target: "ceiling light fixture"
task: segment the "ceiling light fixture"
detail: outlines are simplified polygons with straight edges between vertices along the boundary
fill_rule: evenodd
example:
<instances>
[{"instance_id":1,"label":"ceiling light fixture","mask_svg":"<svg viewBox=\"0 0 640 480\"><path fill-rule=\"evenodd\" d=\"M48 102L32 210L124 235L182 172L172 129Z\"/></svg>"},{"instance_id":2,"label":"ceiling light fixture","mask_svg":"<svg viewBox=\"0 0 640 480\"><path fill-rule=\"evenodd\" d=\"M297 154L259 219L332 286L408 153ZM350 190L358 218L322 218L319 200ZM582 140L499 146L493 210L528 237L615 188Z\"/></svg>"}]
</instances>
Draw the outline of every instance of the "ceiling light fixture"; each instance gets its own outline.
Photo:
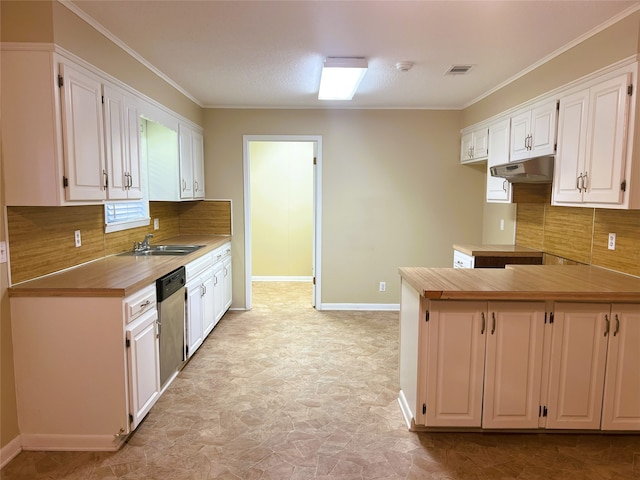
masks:
<instances>
[{"instance_id":1,"label":"ceiling light fixture","mask_svg":"<svg viewBox=\"0 0 640 480\"><path fill-rule=\"evenodd\" d=\"M321 77L318 98L321 100L351 100L368 68L368 64L366 59L361 57L348 57L344 58L336 57L327 57L324 62Z\"/></svg>"}]
</instances>

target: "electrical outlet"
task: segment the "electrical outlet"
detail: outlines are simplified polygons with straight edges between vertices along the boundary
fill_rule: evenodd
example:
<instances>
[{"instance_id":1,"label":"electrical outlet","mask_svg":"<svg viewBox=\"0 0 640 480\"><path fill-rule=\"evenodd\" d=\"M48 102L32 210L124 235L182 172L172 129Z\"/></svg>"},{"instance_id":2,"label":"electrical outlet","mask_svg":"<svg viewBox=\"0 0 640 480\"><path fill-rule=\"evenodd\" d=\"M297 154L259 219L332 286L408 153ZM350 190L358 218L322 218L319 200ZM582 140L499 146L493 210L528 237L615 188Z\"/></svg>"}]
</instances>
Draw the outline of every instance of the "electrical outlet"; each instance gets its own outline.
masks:
<instances>
[{"instance_id":1,"label":"electrical outlet","mask_svg":"<svg viewBox=\"0 0 640 480\"><path fill-rule=\"evenodd\" d=\"M159 220L160 219L156 218L154 220L154 230L158 230L159 228Z\"/></svg>"},{"instance_id":2,"label":"electrical outlet","mask_svg":"<svg viewBox=\"0 0 640 480\"><path fill-rule=\"evenodd\" d=\"M382 281L380 282L379 283L379 291L381 292L385 292L386 290L386 282Z\"/></svg>"},{"instance_id":3,"label":"electrical outlet","mask_svg":"<svg viewBox=\"0 0 640 480\"><path fill-rule=\"evenodd\" d=\"M500 230L503 231L504 231L505 228L505 224L504 219L501 219L500 222Z\"/></svg>"},{"instance_id":4,"label":"electrical outlet","mask_svg":"<svg viewBox=\"0 0 640 480\"><path fill-rule=\"evenodd\" d=\"M81 235L80 230L76 230L74 233L75 245L76 248L81 246Z\"/></svg>"},{"instance_id":5,"label":"electrical outlet","mask_svg":"<svg viewBox=\"0 0 640 480\"><path fill-rule=\"evenodd\" d=\"M7 261L7 248L6 241L0 241L0 263L6 263Z\"/></svg>"},{"instance_id":6,"label":"electrical outlet","mask_svg":"<svg viewBox=\"0 0 640 480\"><path fill-rule=\"evenodd\" d=\"M608 249L611 250L615 250L616 240L616 233L609 233L608 238Z\"/></svg>"}]
</instances>

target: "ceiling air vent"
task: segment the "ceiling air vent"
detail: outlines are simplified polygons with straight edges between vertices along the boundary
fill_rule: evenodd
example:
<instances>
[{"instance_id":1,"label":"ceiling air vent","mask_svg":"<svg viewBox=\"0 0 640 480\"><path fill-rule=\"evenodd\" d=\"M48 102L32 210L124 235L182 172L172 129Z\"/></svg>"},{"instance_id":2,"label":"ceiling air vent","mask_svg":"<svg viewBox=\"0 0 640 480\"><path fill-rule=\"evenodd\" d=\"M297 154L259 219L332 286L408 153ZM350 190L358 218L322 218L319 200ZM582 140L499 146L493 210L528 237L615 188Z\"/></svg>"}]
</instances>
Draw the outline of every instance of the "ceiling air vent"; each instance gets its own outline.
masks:
<instances>
[{"instance_id":1,"label":"ceiling air vent","mask_svg":"<svg viewBox=\"0 0 640 480\"><path fill-rule=\"evenodd\" d=\"M445 73L448 75L462 75L467 73L471 70L472 66L473 65L454 65L450 67L450 69Z\"/></svg>"}]
</instances>

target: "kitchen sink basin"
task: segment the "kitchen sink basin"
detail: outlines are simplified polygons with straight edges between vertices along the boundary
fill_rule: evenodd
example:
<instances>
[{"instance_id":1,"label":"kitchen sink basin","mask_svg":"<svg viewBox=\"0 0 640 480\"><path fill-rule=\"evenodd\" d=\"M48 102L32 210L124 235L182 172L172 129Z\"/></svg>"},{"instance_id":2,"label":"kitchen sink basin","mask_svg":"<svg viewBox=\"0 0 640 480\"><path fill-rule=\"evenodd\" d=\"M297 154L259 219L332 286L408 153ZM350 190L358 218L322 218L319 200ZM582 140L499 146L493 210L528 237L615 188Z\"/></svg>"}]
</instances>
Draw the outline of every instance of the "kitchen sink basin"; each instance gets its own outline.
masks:
<instances>
[{"instance_id":1,"label":"kitchen sink basin","mask_svg":"<svg viewBox=\"0 0 640 480\"><path fill-rule=\"evenodd\" d=\"M165 256L176 255L176 256L189 254L203 247L205 245L153 245L148 249L140 251L129 251L120 255L141 256Z\"/></svg>"}]
</instances>

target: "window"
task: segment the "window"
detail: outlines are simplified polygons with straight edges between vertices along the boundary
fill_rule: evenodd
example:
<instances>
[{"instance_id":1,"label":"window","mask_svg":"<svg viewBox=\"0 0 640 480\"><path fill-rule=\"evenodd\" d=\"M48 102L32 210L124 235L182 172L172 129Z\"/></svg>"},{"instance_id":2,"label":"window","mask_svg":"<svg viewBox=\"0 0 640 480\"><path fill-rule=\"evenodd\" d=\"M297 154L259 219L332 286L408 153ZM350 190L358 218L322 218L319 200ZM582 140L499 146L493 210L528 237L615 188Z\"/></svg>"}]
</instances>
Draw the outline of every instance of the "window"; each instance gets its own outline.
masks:
<instances>
[{"instance_id":1,"label":"window","mask_svg":"<svg viewBox=\"0 0 640 480\"><path fill-rule=\"evenodd\" d=\"M148 225L150 224L149 208L147 200L138 200L140 201L105 203L105 233L123 230Z\"/></svg>"}]
</instances>

